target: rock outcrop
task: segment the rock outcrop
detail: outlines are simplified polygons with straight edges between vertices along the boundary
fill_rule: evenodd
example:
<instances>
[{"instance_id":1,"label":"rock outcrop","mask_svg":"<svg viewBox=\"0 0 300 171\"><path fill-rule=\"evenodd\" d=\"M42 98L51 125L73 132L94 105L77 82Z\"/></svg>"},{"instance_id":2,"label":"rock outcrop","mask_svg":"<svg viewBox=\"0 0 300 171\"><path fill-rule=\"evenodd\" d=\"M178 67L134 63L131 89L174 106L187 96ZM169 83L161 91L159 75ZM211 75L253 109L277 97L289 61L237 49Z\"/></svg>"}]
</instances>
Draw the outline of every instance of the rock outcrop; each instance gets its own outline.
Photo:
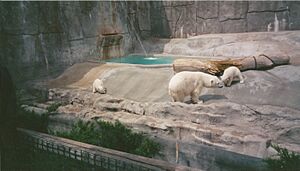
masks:
<instances>
[{"instance_id":1,"label":"rock outcrop","mask_svg":"<svg viewBox=\"0 0 300 171\"><path fill-rule=\"evenodd\" d=\"M188 143L197 144L203 144L242 154L258 157L265 157L270 155L270 150L267 145L270 141L294 151L300 151L299 143L295 137L300 121L300 111L281 104L286 107L272 105L252 104L250 103L242 104L235 102L230 99L212 99L207 101L203 104L190 104L175 102L138 102L122 98L118 98L108 95L95 95L89 91L57 89L53 89L54 95L52 99L60 101L68 101L67 105L58 108L58 115L54 115L50 117L50 122L55 125L66 125L64 120L58 118L70 116L86 120L99 120L113 121L117 120L136 130L144 132L152 136L163 137ZM237 85L231 87L235 89ZM72 124L72 120L67 122Z\"/></svg>"}]
</instances>

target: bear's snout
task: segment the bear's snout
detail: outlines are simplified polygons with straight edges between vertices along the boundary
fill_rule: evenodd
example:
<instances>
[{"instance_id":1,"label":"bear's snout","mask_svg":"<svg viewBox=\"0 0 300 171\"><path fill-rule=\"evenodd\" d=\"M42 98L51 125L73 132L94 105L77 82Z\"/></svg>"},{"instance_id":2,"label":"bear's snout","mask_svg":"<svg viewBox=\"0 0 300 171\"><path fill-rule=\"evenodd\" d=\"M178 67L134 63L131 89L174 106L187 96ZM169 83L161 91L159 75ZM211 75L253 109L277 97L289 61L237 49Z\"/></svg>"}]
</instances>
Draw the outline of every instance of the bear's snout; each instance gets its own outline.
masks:
<instances>
[{"instance_id":1,"label":"bear's snout","mask_svg":"<svg viewBox=\"0 0 300 171\"><path fill-rule=\"evenodd\" d=\"M224 84L223 82L219 82L217 85L218 88L223 88Z\"/></svg>"},{"instance_id":2,"label":"bear's snout","mask_svg":"<svg viewBox=\"0 0 300 171\"><path fill-rule=\"evenodd\" d=\"M103 92L102 90L101 94L106 94L107 92L107 88L103 88Z\"/></svg>"}]
</instances>

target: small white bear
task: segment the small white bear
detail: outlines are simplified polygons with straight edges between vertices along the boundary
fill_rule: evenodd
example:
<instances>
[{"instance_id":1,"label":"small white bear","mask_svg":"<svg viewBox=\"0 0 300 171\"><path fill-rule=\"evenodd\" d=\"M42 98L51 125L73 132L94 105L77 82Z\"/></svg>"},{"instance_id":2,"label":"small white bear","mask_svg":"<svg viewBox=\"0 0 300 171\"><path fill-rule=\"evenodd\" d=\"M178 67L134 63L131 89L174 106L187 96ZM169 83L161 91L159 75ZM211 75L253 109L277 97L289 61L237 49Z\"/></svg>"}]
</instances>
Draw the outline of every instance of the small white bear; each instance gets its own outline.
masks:
<instances>
[{"instance_id":1,"label":"small white bear","mask_svg":"<svg viewBox=\"0 0 300 171\"><path fill-rule=\"evenodd\" d=\"M93 83L93 93L99 92L101 94L105 94L107 91L108 90L104 87L103 82L102 80L98 79L96 79Z\"/></svg>"},{"instance_id":2,"label":"small white bear","mask_svg":"<svg viewBox=\"0 0 300 171\"><path fill-rule=\"evenodd\" d=\"M240 83L244 84L244 80L243 75L242 75L240 70L238 70L240 69L234 66L233 66L226 68L224 71L223 76L222 74L221 79L225 85L226 86L230 86L232 82L235 78L239 78Z\"/></svg>"},{"instance_id":3,"label":"small white bear","mask_svg":"<svg viewBox=\"0 0 300 171\"><path fill-rule=\"evenodd\" d=\"M169 94L172 98L174 102L183 102L185 97L187 96L191 96L191 99L193 103L197 103L199 101L199 97L201 93L203 87L211 88L215 88L217 87L221 88L223 87L223 83L218 77L208 74L201 72L182 71L174 75L171 79L169 83ZM199 103L203 103L202 99Z\"/></svg>"}]
</instances>

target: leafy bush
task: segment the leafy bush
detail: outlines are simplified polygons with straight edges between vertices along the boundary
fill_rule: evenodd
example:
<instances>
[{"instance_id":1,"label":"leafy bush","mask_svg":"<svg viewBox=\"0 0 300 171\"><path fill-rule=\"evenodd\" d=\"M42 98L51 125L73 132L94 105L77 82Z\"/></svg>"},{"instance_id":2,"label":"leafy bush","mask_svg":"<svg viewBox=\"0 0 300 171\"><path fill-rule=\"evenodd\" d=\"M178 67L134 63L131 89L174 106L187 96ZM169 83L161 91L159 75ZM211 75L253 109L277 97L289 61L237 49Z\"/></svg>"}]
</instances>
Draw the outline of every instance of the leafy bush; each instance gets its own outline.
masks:
<instances>
[{"instance_id":1,"label":"leafy bush","mask_svg":"<svg viewBox=\"0 0 300 171\"><path fill-rule=\"evenodd\" d=\"M62 105L61 103L57 102L55 103L54 103L47 107L48 112L52 112L56 111L58 107Z\"/></svg>"},{"instance_id":2,"label":"leafy bush","mask_svg":"<svg viewBox=\"0 0 300 171\"><path fill-rule=\"evenodd\" d=\"M80 121L73 125L71 132L60 132L54 133L58 136L69 138L74 140L92 144L108 148L117 150L148 157L153 157L158 154L161 149L161 147L159 143L153 141L144 135L140 133L135 133L130 130L123 125L118 121L114 124L108 122L102 121L97 121L96 125L91 122L86 122Z\"/></svg>"},{"instance_id":3,"label":"leafy bush","mask_svg":"<svg viewBox=\"0 0 300 171\"><path fill-rule=\"evenodd\" d=\"M299 171L300 169L300 155L294 152L289 152L286 148L282 148L277 145L272 144L271 146L278 152L277 156L280 158L269 158L265 159L265 161L267 164L268 168L272 171Z\"/></svg>"}]
</instances>

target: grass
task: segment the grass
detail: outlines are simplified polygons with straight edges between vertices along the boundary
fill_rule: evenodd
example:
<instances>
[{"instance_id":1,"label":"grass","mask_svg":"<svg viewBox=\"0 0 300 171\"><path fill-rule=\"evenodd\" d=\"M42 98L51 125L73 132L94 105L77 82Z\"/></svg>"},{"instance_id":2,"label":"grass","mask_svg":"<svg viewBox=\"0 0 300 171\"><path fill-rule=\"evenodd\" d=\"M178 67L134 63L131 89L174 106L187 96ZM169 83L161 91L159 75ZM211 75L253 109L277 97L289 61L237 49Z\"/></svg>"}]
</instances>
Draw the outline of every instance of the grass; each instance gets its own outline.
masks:
<instances>
[{"instance_id":1,"label":"grass","mask_svg":"<svg viewBox=\"0 0 300 171\"><path fill-rule=\"evenodd\" d=\"M286 149L287 148L282 148L277 145L271 144L271 148L272 147L279 153L275 156L278 158L268 158L264 160L267 164L268 169L272 171L299 171L300 169L300 155L294 152L291 152Z\"/></svg>"},{"instance_id":2,"label":"grass","mask_svg":"<svg viewBox=\"0 0 300 171\"><path fill-rule=\"evenodd\" d=\"M131 130L127 128L118 121L113 124L108 122L102 121L97 121L96 123L80 121L73 125L71 132L56 132L55 135L91 144L117 150L139 155L147 157L153 157L158 154L161 149L161 145L159 143L155 142L144 135L140 133L135 133Z\"/></svg>"}]
</instances>

